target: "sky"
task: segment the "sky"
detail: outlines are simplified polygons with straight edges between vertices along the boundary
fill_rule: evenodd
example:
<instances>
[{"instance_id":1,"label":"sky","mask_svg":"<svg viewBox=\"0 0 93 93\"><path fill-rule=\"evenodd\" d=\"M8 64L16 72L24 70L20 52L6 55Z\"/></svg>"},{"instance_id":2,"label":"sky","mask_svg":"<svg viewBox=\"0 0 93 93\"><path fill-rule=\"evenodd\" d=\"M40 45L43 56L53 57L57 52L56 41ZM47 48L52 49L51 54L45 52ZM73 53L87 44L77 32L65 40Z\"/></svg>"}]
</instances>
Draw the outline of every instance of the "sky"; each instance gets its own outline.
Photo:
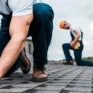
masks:
<instances>
[{"instance_id":1,"label":"sky","mask_svg":"<svg viewBox=\"0 0 93 93\"><path fill-rule=\"evenodd\" d=\"M60 29L59 26L59 22L62 20L66 20L71 23L71 24L77 28L81 28L84 34L83 40L84 42L84 44L83 57L92 56L93 56L93 0L43 0L43 2L47 3L52 6L53 10L54 10L54 14L55 14L53 23L54 23L53 35L52 36L51 44L49 48L48 55L48 60L61 60L65 58L63 53L62 46L63 43L69 43L71 38L70 37L69 31L65 31ZM72 56L73 56L73 52L71 51Z\"/></svg>"},{"instance_id":2,"label":"sky","mask_svg":"<svg viewBox=\"0 0 93 93\"><path fill-rule=\"evenodd\" d=\"M84 33L83 40L84 44L83 57L92 56L93 56L93 0L42 0L52 6L53 9L55 14L54 21L54 27L52 39L51 45L50 45L48 53L48 59L51 60L61 60L65 58L63 53L62 46L63 43L70 42L70 36L69 31L65 31L60 29L59 26L59 22L62 20L66 20L72 24L75 28L80 28L83 32ZM70 51L72 55L73 57L73 51Z\"/></svg>"}]
</instances>

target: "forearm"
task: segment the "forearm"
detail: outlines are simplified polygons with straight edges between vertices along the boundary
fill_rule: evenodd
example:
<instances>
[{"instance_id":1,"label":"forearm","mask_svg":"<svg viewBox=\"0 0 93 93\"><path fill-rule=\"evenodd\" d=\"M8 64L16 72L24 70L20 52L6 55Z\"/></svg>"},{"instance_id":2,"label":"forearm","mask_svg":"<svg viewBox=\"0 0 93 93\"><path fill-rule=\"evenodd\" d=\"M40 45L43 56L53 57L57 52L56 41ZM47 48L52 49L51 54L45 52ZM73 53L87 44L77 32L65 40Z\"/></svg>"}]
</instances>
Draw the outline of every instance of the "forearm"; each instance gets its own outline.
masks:
<instances>
[{"instance_id":1,"label":"forearm","mask_svg":"<svg viewBox=\"0 0 93 93\"><path fill-rule=\"evenodd\" d=\"M73 41L72 40L70 44L72 48L76 48L75 47L77 44L79 40L80 36L78 35Z\"/></svg>"},{"instance_id":2,"label":"forearm","mask_svg":"<svg viewBox=\"0 0 93 93\"><path fill-rule=\"evenodd\" d=\"M0 73L4 72L3 73L3 74L7 74L6 73L12 66L15 62L18 57L24 46L24 41L22 41L18 40L18 41L14 39L11 39L3 51L3 52L0 58ZM6 68L7 68L7 69L6 70Z\"/></svg>"},{"instance_id":3,"label":"forearm","mask_svg":"<svg viewBox=\"0 0 93 93\"><path fill-rule=\"evenodd\" d=\"M73 44L76 44L79 40L80 36L78 36L73 40Z\"/></svg>"},{"instance_id":4,"label":"forearm","mask_svg":"<svg viewBox=\"0 0 93 93\"><path fill-rule=\"evenodd\" d=\"M76 31L75 29L76 36L74 40L73 41L74 44L78 42L80 38L81 33L80 30L81 29L77 29Z\"/></svg>"},{"instance_id":5,"label":"forearm","mask_svg":"<svg viewBox=\"0 0 93 93\"><path fill-rule=\"evenodd\" d=\"M21 52L24 46L24 43L28 33L30 24L32 21L33 17L30 13L30 15L22 16L13 16L10 24L10 28L9 31L11 38L7 45L5 47L0 58L0 77L3 77L13 65L16 61L16 60Z\"/></svg>"}]
</instances>

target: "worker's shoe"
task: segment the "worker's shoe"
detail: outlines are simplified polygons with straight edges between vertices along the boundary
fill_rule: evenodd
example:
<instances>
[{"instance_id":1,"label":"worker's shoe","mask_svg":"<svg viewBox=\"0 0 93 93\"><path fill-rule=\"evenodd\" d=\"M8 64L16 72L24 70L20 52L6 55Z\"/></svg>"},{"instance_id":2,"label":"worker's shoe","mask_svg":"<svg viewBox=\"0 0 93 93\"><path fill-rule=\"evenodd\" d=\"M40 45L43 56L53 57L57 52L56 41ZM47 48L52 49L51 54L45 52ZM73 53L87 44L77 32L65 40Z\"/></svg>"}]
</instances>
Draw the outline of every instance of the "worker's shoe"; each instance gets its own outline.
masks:
<instances>
[{"instance_id":1,"label":"worker's shoe","mask_svg":"<svg viewBox=\"0 0 93 93\"><path fill-rule=\"evenodd\" d=\"M44 67L40 68L34 68L36 67L33 68L32 81L37 82L42 82L47 81L48 76L45 72L45 68Z\"/></svg>"},{"instance_id":2,"label":"worker's shoe","mask_svg":"<svg viewBox=\"0 0 93 93\"><path fill-rule=\"evenodd\" d=\"M66 61L68 62L63 62L64 65L73 65L73 61Z\"/></svg>"},{"instance_id":3,"label":"worker's shoe","mask_svg":"<svg viewBox=\"0 0 93 93\"><path fill-rule=\"evenodd\" d=\"M22 54L21 56L22 62L23 60L21 67L21 71L22 69L23 74L28 74L29 73L31 68L31 64L29 60L25 54Z\"/></svg>"}]
</instances>

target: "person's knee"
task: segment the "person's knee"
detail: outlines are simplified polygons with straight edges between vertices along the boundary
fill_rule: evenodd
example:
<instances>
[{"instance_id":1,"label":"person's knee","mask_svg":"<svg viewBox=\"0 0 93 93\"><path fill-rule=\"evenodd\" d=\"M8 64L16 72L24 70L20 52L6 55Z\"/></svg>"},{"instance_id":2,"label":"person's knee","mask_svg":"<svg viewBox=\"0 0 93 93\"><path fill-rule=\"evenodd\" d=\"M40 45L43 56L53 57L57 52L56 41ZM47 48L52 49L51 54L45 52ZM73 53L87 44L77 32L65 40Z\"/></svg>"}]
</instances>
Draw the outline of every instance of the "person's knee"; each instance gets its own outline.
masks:
<instances>
[{"instance_id":1,"label":"person's knee","mask_svg":"<svg viewBox=\"0 0 93 93\"><path fill-rule=\"evenodd\" d=\"M82 63L80 59L81 58L75 58L76 63L79 67Z\"/></svg>"},{"instance_id":2,"label":"person's knee","mask_svg":"<svg viewBox=\"0 0 93 93\"><path fill-rule=\"evenodd\" d=\"M44 15L47 14L52 20L54 16L54 13L52 7L47 4L43 3L38 3L33 6L34 15L39 15L43 16L43 13ZM45 17L41 17L43 18Z\"/></svg>"},{"instance_id":3,"label":"person's knee","mask_svg":"<svg viewBox=\"0 0 93 93\"><path fill-rule=\"evenodd\" d=\"M65 45L64 43L62 46L63 49L66 49L67 47L66 43Z\"/></svg>"}]
</instances>

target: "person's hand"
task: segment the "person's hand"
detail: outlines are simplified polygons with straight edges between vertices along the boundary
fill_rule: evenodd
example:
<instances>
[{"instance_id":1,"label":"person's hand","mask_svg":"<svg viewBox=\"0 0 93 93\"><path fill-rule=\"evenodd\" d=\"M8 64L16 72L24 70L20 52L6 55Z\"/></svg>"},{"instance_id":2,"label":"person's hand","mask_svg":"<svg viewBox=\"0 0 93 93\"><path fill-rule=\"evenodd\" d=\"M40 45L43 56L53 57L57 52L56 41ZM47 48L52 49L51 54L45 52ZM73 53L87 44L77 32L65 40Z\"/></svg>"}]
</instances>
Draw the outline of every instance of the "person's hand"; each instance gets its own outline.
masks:
<instances>
[{"instance_id":1,"label":"person's hand","mask_svg":"<svg viewBox=\"0 0 93 93\"><path fill-rule=\"evenodd\" d=\"M73 49L75 47L75 43L72 41L71 40L70 45Z\"/></svg>"},{"instance_id":2,"label":"person's hand","mask_svg":"<svg viewBox=\"0 0 93 93\"><path fill-rule=\"evenodd\" d=\"M80 42L76 42L76 44L73 40L70 44L71 47L75 49L78 49L80 46Z\"/></svg>"}]
</instances>

